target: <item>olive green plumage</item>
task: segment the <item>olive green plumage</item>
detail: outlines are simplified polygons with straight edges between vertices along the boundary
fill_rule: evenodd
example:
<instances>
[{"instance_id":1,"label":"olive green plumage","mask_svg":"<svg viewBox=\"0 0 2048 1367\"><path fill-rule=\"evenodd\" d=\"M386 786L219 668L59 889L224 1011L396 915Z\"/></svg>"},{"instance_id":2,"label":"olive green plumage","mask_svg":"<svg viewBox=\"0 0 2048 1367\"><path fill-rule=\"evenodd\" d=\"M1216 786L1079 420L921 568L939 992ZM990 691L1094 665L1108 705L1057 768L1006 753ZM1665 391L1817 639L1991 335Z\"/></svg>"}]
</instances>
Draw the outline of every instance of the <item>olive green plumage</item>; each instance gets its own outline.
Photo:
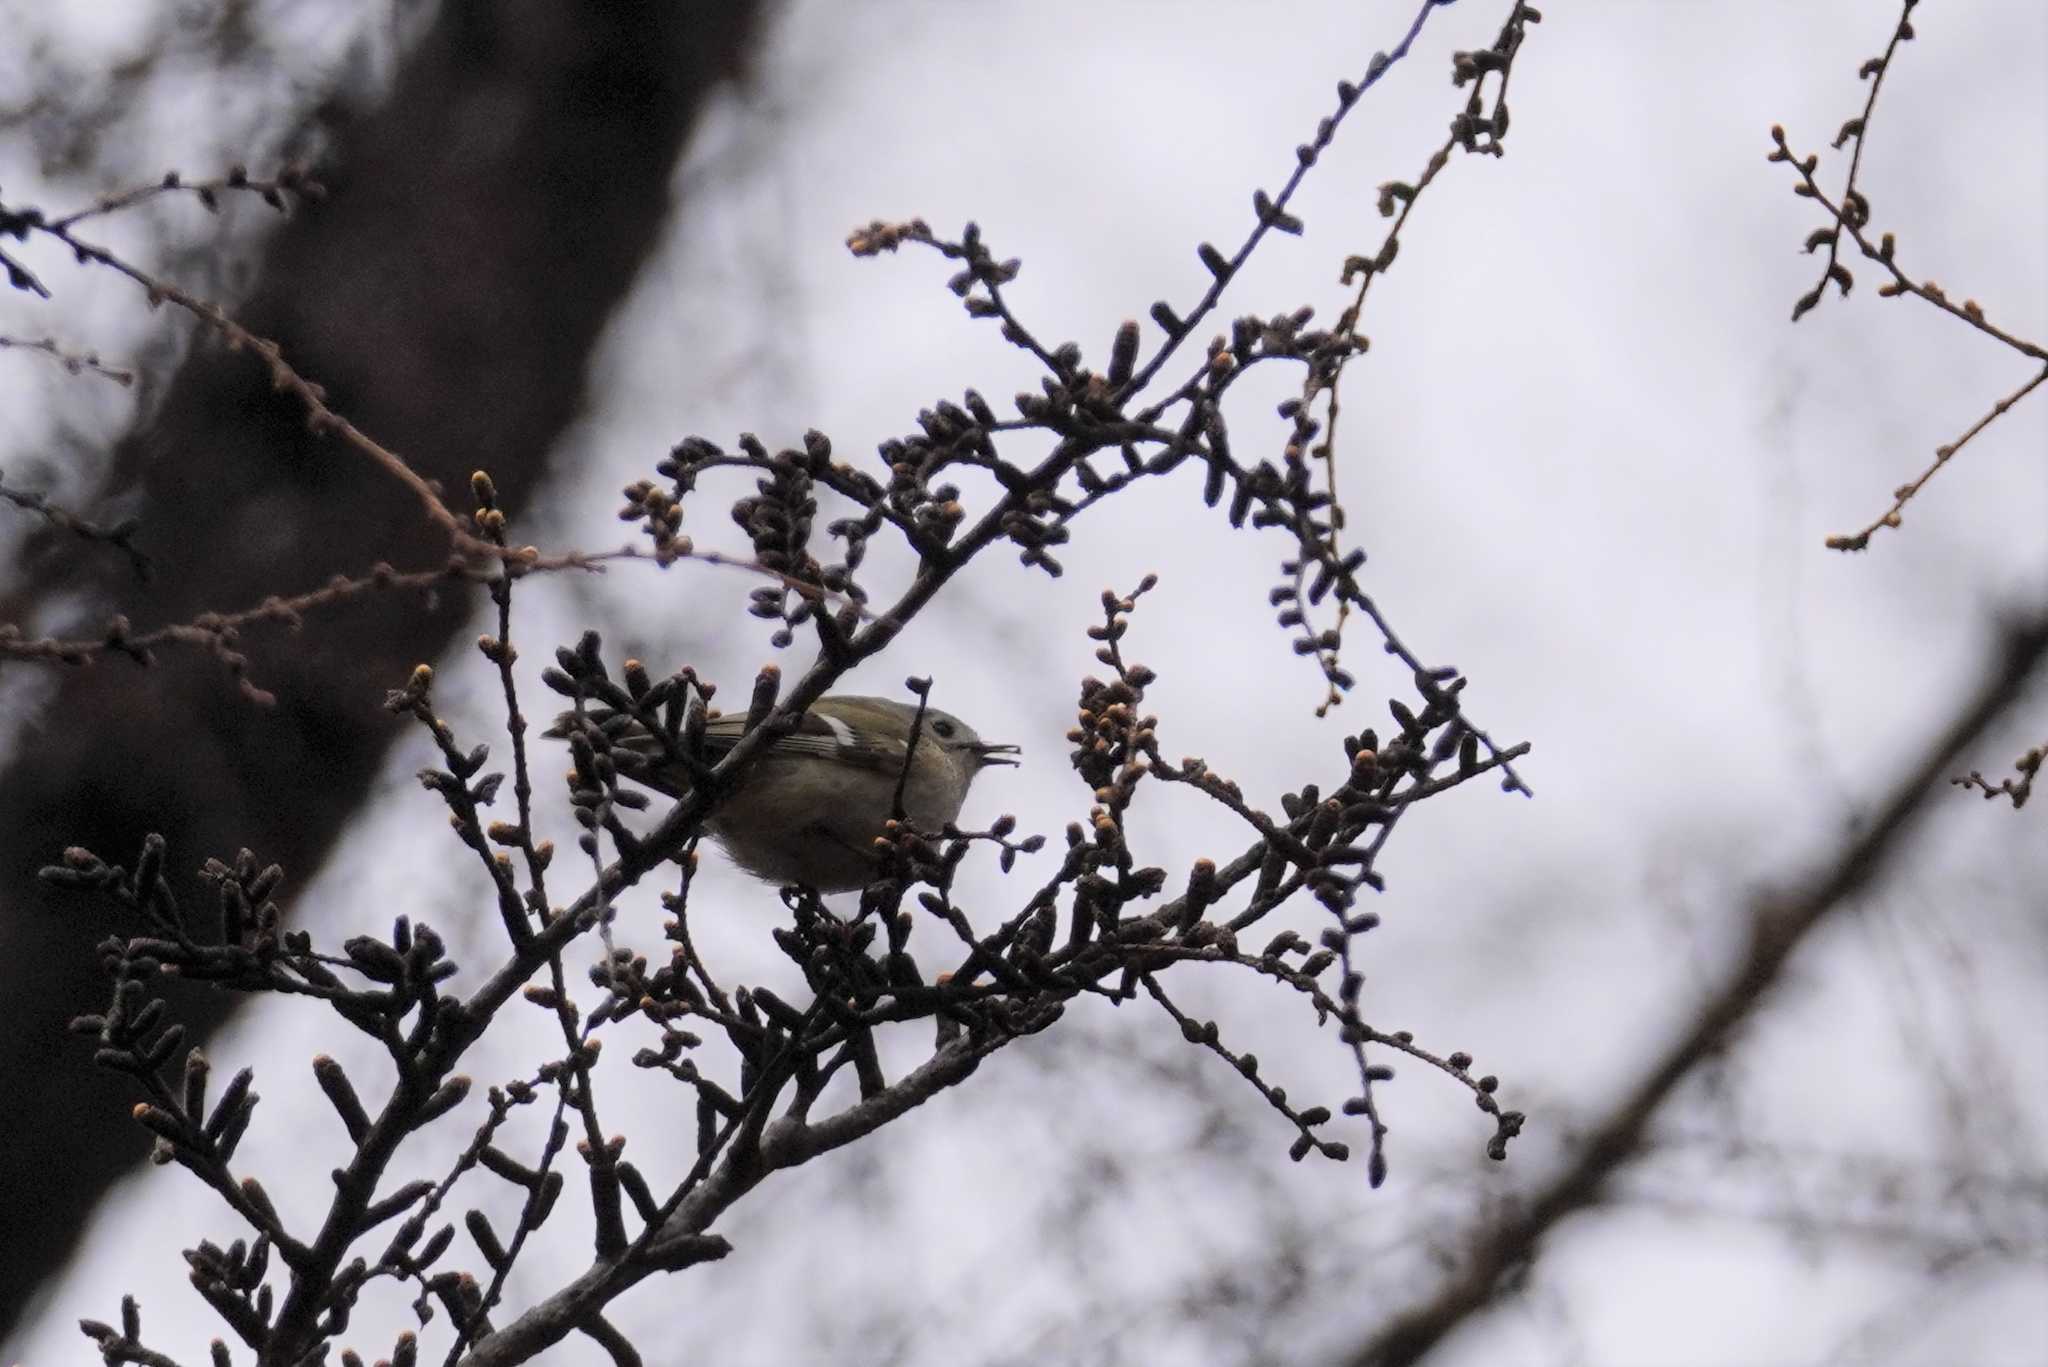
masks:
<instances>
[{"instance_id":1,"label":"olive green plumage","mask_svg":"<svg viewBox=\"0 0 2048 1367\"><path fill-rule=\"evenodd\" d=\"M794 730L772 742L710 818L708 829L742 869L771 882L829 892L853 890L868 883L876 866L875 841L884 834L901 781L905 815L919 830L934 833L957 818L974 777L989 765L1016 764L1017 746L983 742L968 724L942 710L927 708L910 749L916 706L887 698L832 695L813 705ZM593 709L581 723L604 732L612 760L621 776L675 798L688 794L689 776L682 766L666 759L662 743L632 719ZM714 763L738 742L746 727L743 715L710 718L704 736L705 760ZM576 713L563 713L547 734L565 737L576 725Z\"/></svg>"}]
</instances>

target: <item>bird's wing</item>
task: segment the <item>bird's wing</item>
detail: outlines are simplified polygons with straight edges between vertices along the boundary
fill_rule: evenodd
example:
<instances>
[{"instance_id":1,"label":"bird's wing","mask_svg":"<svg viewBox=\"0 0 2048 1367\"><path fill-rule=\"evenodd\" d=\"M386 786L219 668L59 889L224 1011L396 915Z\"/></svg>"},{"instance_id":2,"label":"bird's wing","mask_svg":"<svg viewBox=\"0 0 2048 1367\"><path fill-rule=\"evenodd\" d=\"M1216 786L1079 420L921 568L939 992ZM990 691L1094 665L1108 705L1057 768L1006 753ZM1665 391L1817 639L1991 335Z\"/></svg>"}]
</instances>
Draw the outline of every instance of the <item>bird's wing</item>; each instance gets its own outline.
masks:
<instances>
[{"instance_id":1,"label":"bird's wing","mask_svg":"<svg viewBox=\"0 0 2048 1367\"><path fill-rule=\"evenodd\" d=\"M839 719L813 712L805 714L792 732L775 740L770 747L770 754L827 758L859 767L878 770L892 770L904 763L903 743L860 736ZM745 732L746 718L740 714L730 714L708 720L705 736L706 755L714 760L732 748Z\"/></svg>"},{"instance_id":2,"label":"bird's wing","mask_svg":"<svg viewBox=\"0 0 2048 1367\"><path fill-rule=\"evenodd\" d=\"M790 733L775 740L769 747L770 754L827 758L862 768L892 772L901 767L905 756L902 742L860 737L842 720L808 712ZM675 791L659 772L669 755L661 740L630 716L594 706L584 713L582 724L605 733L614 761L628 778L668 791ZM730 714L709 719L705 726L704 758L714 763L734 747L745 732L745 715ZM577 729L577 713L563 712L545 734L555 738L567 737Z\"/></svg>"}]
</instances>

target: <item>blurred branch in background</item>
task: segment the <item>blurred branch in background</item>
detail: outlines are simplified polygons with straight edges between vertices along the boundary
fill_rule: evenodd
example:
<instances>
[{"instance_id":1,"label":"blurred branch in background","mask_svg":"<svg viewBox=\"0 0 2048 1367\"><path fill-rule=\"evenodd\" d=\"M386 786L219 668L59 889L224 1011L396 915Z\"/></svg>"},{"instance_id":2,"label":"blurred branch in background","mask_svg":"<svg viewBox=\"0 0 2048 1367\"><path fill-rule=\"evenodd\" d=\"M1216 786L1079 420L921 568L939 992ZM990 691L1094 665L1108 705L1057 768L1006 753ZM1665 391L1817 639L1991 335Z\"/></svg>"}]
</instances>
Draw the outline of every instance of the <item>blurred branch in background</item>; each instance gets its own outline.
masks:
<instances>
[{"instance_id":1,"label":"blurred branch in background","mask_svg":"<svg viewBox=\"0 0 2048 1367\"><path fill-rule=\"evenodd\" d=\"M1418 1361L1470 1318L1494 1305L1510 1282L1536 1257L1546 1236L1570 1215L1600 1200L1604 1188L1638 1155L1667 1102L1696 1069L1717 1056L1769 1001L1795 951L1830 917L1849 911L1888 867L1929 802L1947 790L1944 778L1953 762L2010 712L2023 695L2048 647L2048 618L2036 616L2010 624L1974 695L1965 699L1915 763L1903 772L1831 864L1782 893L1761 894L1748 910L1747 945L1729 977L1710 993L1671 1044L1596 1126L1579 1136L1573 1161L1543 1184L1513 1203L1512 1211L1461 1254L1453 1275L1427 1300L1389 1323L1346 1360L1353 1367L1401 1367Z\"/></svg>"},{"instance_id":2,"label":"blurred branch in background","mask_svg":"<svg viewBox=\"0 0 2048 1367\"><path fill-rule=\"evenodd\" d=\"M114 547L124 555L137 579L146 583L149 576L149 560L133 543L140 524L135 518L128 518L109 526L102 526L79 516L51 500L43 493L7 487L0 473L0 499L40 517L50 525L78 538ZM0 642L5 642L6 653L13 655L17 628L9 623L0 626Z\"/></svg>"}]
</instances>

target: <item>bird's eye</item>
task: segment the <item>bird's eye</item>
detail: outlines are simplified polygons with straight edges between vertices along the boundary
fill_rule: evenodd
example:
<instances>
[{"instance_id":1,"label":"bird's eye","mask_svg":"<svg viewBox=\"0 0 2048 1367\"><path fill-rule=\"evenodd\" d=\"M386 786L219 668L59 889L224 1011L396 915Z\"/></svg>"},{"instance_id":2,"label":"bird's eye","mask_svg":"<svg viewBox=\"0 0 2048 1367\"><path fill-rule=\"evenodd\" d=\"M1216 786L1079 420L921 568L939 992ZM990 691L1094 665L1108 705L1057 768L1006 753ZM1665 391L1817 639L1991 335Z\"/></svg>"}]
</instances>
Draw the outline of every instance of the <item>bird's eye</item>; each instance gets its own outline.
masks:
<instances>
[{"instance_id":1,"label":"bird's eye","mask_svg":"<svg viewBox=\"0 0 2048 1367\"><path fill-rule=\"evenodd\" d=\"M934 733L943 739L951 739L955 734L956 728L951 721L943 719L933 721L932 728Z\"/></svg>"}]
</instances>

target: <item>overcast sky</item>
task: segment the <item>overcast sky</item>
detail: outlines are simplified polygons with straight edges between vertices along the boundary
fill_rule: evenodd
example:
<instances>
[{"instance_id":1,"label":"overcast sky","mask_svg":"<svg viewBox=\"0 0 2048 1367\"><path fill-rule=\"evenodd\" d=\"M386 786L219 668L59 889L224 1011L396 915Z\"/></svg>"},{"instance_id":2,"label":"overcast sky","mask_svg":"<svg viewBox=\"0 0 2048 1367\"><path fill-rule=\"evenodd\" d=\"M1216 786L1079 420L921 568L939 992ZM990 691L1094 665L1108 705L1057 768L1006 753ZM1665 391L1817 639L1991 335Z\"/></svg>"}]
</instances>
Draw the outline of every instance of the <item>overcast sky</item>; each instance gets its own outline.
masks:
<instances>
[{"instance_id":1,"label":"overcast sky","mask_svg":"<svg viewBox=\"0 0 2048 1367\"><path fill-rule=\"evenodd\" d=\"M1874 272L1794 327L1788 313L1817 272L1799 244L1821 219L1766 157L1773 122L1818 152L1863 100L1855 69L1889 34L1890 4L1605 2L1552 6L1516 65L1506 158L1458 158L1423 201L1362 322L1373 348L1346 376L1342 487L1369 587L1419 654L1468 673L1467 711L1502 742L1530 740L1531 802L1481 784L1423 807L1389 844L1365 1013L1440 1050L1468 1049L1532 1122L1504 1169L1482 1155L1489 1128L1448 1081L1408 1069L1387 1092L1394 1178L1370 1193L1361 1166L1286 1162L1287 1126L1220 1080L1250 1139L1231 1171L1195 1182L1173 1162L1208 1103L1122 1057L1157 1019L1077 1007L1073 1043L1022 1046L876 1142L770 1186L736 1213L731 1259L628 1295L614 1320L631 1335L710 1334L726 1367L767 1367L831 1343L837 1362L896 1360L891 1307L913 1312L903 1363L1002 1361L1091 1286L1139 1307L1230 1260L1307 1230L1334 1262L1377 1248L1370 1276L1274 1336L1309 1360L1429 1283L1424 1247L1556 1160L1567 1132L1628 1080L1724 963L1746 891L1808 867L1969 686L1992 634L1986 613L2048 583L2048 395L2008 414L1858 557L1821 546L1883 512L1891 489L2031 372L2028 363L1912 300L1878 300ZM1099 361L1118 322L1206 285L1194 244L1234 245L1334 97L1411 19L1407 3L812 4L793 5L750 92L724 102L676 179L684 209L601 351L561 486L527 536L548 546L615 544L615 494L688 433L790 444L816 426L853 460L968 385L999 401L1037 380L1026 360L963 315L929 252L854 261L841 241L866 220L921 216L948 235L970 218L1025 267L1011 298L1041 335L1078 340ZM1349 643L1359 692L1319 722L1320 681L1271 625L1264 595L1284 546L1224 529L1186 481L1128 500L1114 538L1080 531L1056 583L993 554L849 689L889 693L908 672L934 676L937 702L1028 757L978 786L967 819L1008 811L1053 838L1087 803L1062 754L1097 593L1159 573L1128 647L1162 676L1150 699L1168 755L1198 754L1270 805L1405 688L1361 631ZM1995 1051L2008 1087L1981 1100L2009 1175L2040 1179L2048 1066L2037 817L1954 796L1912 851L1909 873L1805 952L1787 998L1738 1052L1722 1102L1685 1111L1691 1129L1835 1154L1935 1165L1963 1142L1923 1100L1928 1077ZM1817 1361L1876 1313L1926 1287L1916 1264L1876 1244L1814 1257L1761 1218L1785 1192L1738 1184L1691 1211L1652 1202L1579 1220L1554 1241L1529 1298L1451 1345L1443 1362L1766 1367ZM2036 341L2048 332L2048 9L2028 4L1928 5L1884 89L1861 181L1905 265ZM1489 43L1509 5L1458 0L1353 115L1296 203L1309 231L1264 247L1225 312L1339 311L1341 260L1381 241L1374 187L1416 175L1458 105L1447 54ZM197 1360L212 1329L163 1230L241 1233L198 1185L173 1168L135 1177L9 1362L89 1362L76 1322L138 1292L154 1339ZM738 573L690 566L522 588L530 669L589 622L619 650L744 685L770 651ZM394 749L382 799L296 910L337 937L407 910L482 948L496 923L413 772L431 756L412 738ZM254 1064L265 1101L242 1153L291 1215L323 1200L341 1146L303 1060L353 1047L299 1003L250 1010L209 1050L217 1070ZM1950 1291L1881 1342L1880 1362L2024 1365L2048 1352L2039 1262ZM278 92L213 89L203 76L162 82L158 115L118 148L117 183L261 150ZM1275 1061L1299 1096L1345 1096L1346 1055L1265 993L1221 982L1198 989L1232 1041ZM774 899L714 860L701 903L737 909L708 932L731 977L782 984L793 972L768 940ZM58 418L114 428L118 407L0 356L0 397L26 409L0 464L20 461ZM306 80L390 60L381 37L354 51L353 6L270 5ZM1175 870L1243 843L1218 811L1160 798L1134 820L1145 860ZM115 64L135 21L18 9L86 74ZM618 1121L653 1174L686 1167L689 1101L665 1095ZM469 651L443 667L439 699L467 736L487 738L493 679ZM90 294L66 319L112 356L159 323L128 299ZM1126 1144L1130 1181L1078 1210L1067 1154L1111 1134ZM0 140L0 185L58 208L106 186L39 177L28 146ZM1159 1362L1237 1363L1243 1345L1177 1330L1145 1320ZM1247 397L1238 407L1238 450L1276 449L1283 429ZM404 1304L387 1294L351 1340L369 1355ZM985 866L964 881L992 920L1007 885ZM480 1081L523 1072L517 1040L475 1065ZM2043 729L2032 724L1976 758L2001 769ZM709 499L690 529L714 544L733 530ZM1967 964L1968 1001L1927 963ZM0 312L0 333L49 331L20 312ZM1058 1221L1083 1252L1053 1258ZM537 1256L514 1287L550 1284ZM549 1361L598 1361L577 1341Z\"/></svg>"}]
</instances>

